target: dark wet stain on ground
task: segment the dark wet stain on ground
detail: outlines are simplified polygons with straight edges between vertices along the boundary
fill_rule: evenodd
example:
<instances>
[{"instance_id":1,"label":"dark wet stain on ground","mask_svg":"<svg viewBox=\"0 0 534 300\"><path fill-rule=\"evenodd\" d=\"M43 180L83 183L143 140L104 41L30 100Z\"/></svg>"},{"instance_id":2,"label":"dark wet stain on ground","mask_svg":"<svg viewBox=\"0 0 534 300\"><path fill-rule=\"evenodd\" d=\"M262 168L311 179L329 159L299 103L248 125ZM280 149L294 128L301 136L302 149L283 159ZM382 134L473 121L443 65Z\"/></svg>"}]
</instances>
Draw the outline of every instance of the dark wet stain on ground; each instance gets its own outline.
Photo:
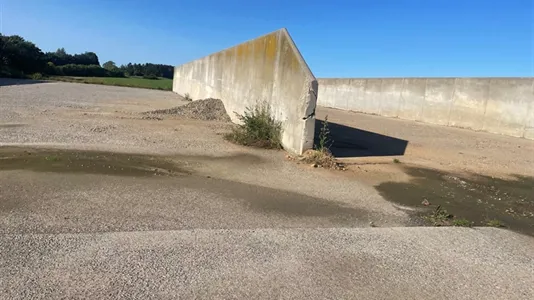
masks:
<instances>
[{"instance_id":1,"label":"dark wet stain on ground","mask_svg":"<svg viewBox=\"0 0 534 300\"><path fill-rule=\"evenodd\" d=\"M251 165L263 162L263 158L247 153L224 156L178 155L162 156L121 153L99 151L69 150L14 147L0 147L0 170L26 170L40 172L103 174L121 176L149 176L156 175L171 176L192 174L194 167L199 165L222 161L231 161L241 165Z\"/></svg>"},{"instance_id":2,"label":"dark wet stain on ground","mask_svg":"<svg viewBox=\"0 0 534 300\"><path fill-rule=\"evenodd\" d=\"M312 197L300 194L279 191L273 189L270 193L266 193L261 196L247 198L246 204L248 208L263 213L281 214L290 217L324 217L329 218L336 223L341 224L349 225L356 220L360 220L369 213L364 210L358 209L345 204L334 201Z\"/></svg>"},{"instance_id":3,"label":"dark wet stain on ground","mask_svg":"<svg viewBox=\"0 0 534 300\"><path fill-rule=\"evenodd\" d=\"M102 174L124 176L183 175L191 172L179 164L164 158L137 154L128 154L97 151L64 150L42 149L32 149L22 148L6 147L0 149L0 171L5 170L26 170L40 172L73 173Z\"/></svg>"},{"instance_id":4,"label":"dark wet stain on ground","mask_svg":"<svg viewBox=\"0 0 534 300\"><path fill-rule=\"evenodd\" d=\"M476 226L486 226L490 220L497 220L507 228L534 236L534 178L518 175L512 176L516 179L508 180L473 174L466 176L460 176L431 169L404 166L404 171L413 178L408 182L387 182L379 184L376 188L386 199L404 205L423 209L417 215L423 219L434 212L439 205L456 219L466 219Z\"/></svg>"},{"instance_id":5,"label":"dark wet stain on ground","mask_svg":"<svg viewBox=\"0 0 534 300\"><path fill-rule=\"evenodd\" d=\"M11 123L13 124L0 124L0 129L5 128L14 128L27 126L27 124Z\"/></svg>"},{"instance_id":6,"label":"dark wet stain on ground","mask_svg":"<svg viewBox=\"0 0 534 300\"><path fill-rule=\"evenodd\" d=\"M106 152L16 148L0 148L0 170L26 170L38 172L51 172L60 174L48 174L51 185L58 184L58 189L73 189L89 184L103 184L100 180L92 177L86 182L77 177L65 186L66 182L58 183L54 178L62 173L95 174L107 174L130 177L120 182L145 184L147 189L165 189L172 187L172 198L154 196L147 199L143 197L118 197L112 202L95 205L83 200L46 195L49 191L48 187L38 186L32 187L32 193L39 195L34 197L18 196L16 189L0 189L0 211L10 212L19 210L34 213L53 220L47 223L54 225L38 232L62 232L128 230L139 228L161 230L160 222L167 224L165 228L180 229L189 226L186 220L196 215L200 218L207 218L211 215L236 214L237 218L230 218L228 223L210 224L208 228L226 228L248 222L254 226L294 227L319 226L342 226L346 227L361 226L362 220L369 221L369 212L341 202L327 200L299 193L218 178L194 172L197 163L209 163L221 160L230 160L229 167L245 162L247 166L261 161L261 158L246 154L220 157L196 156L187 156L157 157L132 154L123 154ZM210 197L192 200L190 194L190 189L205 195L217 195L214 199ZM58 220L54 211L55 207L64 207L67 218ZM45 197L48 204L45 208L41 205L34 206L35 198ZM158 216L161 206L170 211L163 219ZM115 216L118 207L124 208L119 217ZM154 177L159 174L158 180L149 179L145 176ZM25 228L15 228L15 232L25 231ZM76 224L68 220L72 218L77 218ZM86 215L84 208L93 212ZM280 216L271 221L270 216ZM121 222L109 221L123 218ZM220 201L228 202L221 207ZM39 189L46 192L41 196ZM139 210L143 205L147 208Z\"/></svg>"}]
</instances>

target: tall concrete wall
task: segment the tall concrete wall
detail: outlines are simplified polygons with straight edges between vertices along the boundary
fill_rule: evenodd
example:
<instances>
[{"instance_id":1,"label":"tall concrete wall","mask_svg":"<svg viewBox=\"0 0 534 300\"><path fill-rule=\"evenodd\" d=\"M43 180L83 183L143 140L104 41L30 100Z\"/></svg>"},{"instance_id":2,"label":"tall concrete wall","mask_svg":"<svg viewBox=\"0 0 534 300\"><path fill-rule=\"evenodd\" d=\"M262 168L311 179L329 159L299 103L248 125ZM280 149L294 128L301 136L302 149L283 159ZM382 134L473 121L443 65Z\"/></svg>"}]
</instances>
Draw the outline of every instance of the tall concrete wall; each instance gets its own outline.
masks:
<instances>
[{"instance_id":1,"label":"tall concrete wall","mask_svg":"<svg viewBox=\"0 0 534 300\"><path fill-rule=\"evenodd\" d=\"M217 98L222 100L228 113L234 122L239 122L234 112L243 114L247 107L252 107L260 102L264 102L270 105L273 117L277 120L282 122L282 144L286 150L300 154L304 151L313 147L314 129L315 124L314 113L316 105L317 81L305 62L286 29L280 30L180 66L174 68L173 91L182 95L188 94L194 99Z\"/></svg>"},{"instance_id":2,"label":"tall concrete wall","mask_svg":"<svg viewBox=\"0 0 534 300\"><path fill-rule=\"evenodd\" d=\"M318 79L319 84L318 105L335 108L429 123L484 131L518 137L534 139L534 78L398 78L376 79L358 79L354 78L334 79Z\"/></svg>"}]
</instances>

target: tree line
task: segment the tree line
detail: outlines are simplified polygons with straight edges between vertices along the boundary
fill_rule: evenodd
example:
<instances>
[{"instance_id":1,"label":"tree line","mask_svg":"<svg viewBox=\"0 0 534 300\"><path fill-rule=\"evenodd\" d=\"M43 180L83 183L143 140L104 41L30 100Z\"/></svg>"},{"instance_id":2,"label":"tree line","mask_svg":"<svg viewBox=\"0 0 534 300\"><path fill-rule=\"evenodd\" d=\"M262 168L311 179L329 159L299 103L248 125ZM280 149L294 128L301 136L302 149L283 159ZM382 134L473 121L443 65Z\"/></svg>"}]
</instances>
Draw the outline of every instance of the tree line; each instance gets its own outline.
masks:
<instances>
[{"instance_id":1,"label":"tree line","mask_svg":"<svg viewBox=\"0 0 534 300\"><path fill-rule=\"evenodd\" d=\"M140 76L145 78L156 79L160 77L168 78L172 79L174 68L169 65L145 63L145 64L129 63L126 65L117 66L113 61L107 61L101 65L97 54L93 52L86 52L78 54L70 54L66 52L64 48L60 48L53 52L44 52L32 42L26 40L18 35L6 36L0 34L0 77L16 77L23 78L35 74L66 76L115 77Z\"/></svg>"}]
</instances>

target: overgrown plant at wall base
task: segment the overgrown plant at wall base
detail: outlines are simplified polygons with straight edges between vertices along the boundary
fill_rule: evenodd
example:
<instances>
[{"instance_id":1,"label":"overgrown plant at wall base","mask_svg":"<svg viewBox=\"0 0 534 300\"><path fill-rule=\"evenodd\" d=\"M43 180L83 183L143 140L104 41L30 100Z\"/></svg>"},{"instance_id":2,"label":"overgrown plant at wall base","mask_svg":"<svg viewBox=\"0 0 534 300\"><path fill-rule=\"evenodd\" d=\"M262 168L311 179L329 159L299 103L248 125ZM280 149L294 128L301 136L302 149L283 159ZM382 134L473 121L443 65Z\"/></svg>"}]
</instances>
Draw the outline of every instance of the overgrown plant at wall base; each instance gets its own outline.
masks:
<instances>
[{"instance_id":1,"label":"overgrown plant at wall base","mask_svg":"<svg viewBox=\"0 0 534 300\"><path fill-rule=\"evenodd\" d=\"M234 127L231 132L224 136L226 139L235 143L248 146L271 149L281 149L281 138L282 124L274 119L271 114L271 109L269 105L265 103L262 103L252 108L247 107L243 115L236 113L237 117L243 123Z\"/></svg>"},{"instance_id":2,"label":"overgrown plant at wall base","mask_svg":"<svg viewBox=\"0 0 534 300\"><path fill-rule=\"evenodd\" d=\"M345 170L346 169L344 165L338 162L332 154L330 148L333 143L330 138L330 132L328 124L328 116L326 116L319 133L317 144L314 145L315 150L308 150L301 156L301 160L312 165L314 167L319 167L331 169Z\"/></svg>"},{"instance_id":3,"label":"overgrown plant at wall base","mask_svg":"<svg viewBox=\"0 0 534 300\"><path fill-rule=\"evenodd\" d=\"M315 149L321 152L330 152L330 148L333 143L334 142L330 140L330 132L328 124L328 116L325 116L325 119L320 130L318 144L315 145Z\"/></svg>"}]
</instances>

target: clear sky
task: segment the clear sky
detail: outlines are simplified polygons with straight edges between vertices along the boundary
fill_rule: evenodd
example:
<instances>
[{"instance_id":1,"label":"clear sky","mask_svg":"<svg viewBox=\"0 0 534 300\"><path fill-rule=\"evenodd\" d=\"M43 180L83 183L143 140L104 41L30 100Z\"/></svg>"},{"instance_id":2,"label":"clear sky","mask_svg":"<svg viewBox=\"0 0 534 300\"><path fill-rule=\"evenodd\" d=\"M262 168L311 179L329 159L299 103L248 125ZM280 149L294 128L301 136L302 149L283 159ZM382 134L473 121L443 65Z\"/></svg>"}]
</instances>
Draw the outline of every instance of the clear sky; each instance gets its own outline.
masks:
<instances>
[{"instance_id":1,"label":"clear sky","mask_svg":"<svg viewBox=\"0 0 534 300\"><path fill-rule=\"evenodd\" d=\"M52 51L62 46L70 53L92 51L98 53L101 63L111 59L119 64L131 62L149 62L177 65L284 27L288 29L316 77L376 77L475 76L534 76L534 0L306 0L128 0L0 0L3 8L2 33L7 35L16 34L34 42L44 51Z\"/></svg>"}]
</instances>

